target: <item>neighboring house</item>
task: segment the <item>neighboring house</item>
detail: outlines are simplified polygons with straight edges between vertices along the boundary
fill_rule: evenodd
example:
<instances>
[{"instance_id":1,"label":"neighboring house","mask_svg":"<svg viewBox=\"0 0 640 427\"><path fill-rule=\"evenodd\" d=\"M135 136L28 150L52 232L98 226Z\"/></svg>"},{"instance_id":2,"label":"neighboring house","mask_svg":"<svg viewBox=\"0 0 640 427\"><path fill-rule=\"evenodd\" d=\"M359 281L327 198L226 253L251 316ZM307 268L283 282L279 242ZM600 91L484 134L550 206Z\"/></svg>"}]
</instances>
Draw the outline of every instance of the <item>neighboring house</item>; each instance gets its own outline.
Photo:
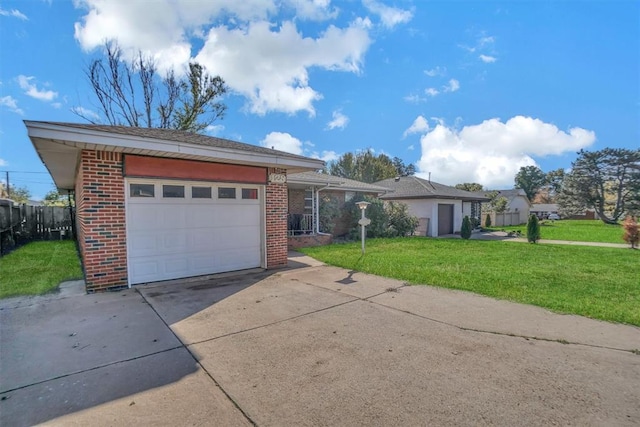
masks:
<instances>
[{"instance_id":1,"label":"neighboring house","mask_svg":"<svg viewBox=\"0 0 640 427\"><path fill-rule=\"evenodd\" d=\"M505 197L507 200L507 206L505 214L513 214L517 213L517 222L514 218L510 223L512 224L503 224L506 225L514 225L523 224L527 222L530 214L531 204L523 189L511 189L507 190L494 190L498 193L497 197ZM484 192L485 195L490 192ZM494 219L494 224L497 224Z\"/></svg>"},{"instance_id":2,"label":"neighboring house","mask_svg":"<svg viewBox=\"0 0 640 427\"><path fill-rule=\"evenodd\" d=\"M289 247L294 248L312 245L327 244L331 242L331 236L342 236L349 232L350 224L349 213L343 209L345 203L349 201L358 193L375 197L389 190L388 188L318 172L311 171L291 174L287 178L289 206L289 224L288 228L289 240ZM331 235L321 233L319 219L319 212L323 196L333 197L337 202L337 207L342 213L334 222Z\"/></svg>"},{"instance_id":3,"label":"neighboring house","mask_svg":"<svg viewBox=\"0 0 640 427\"><path fill-rule=\"evenodd\" d=\"M383 200L398 201L406 204L410 214L417 217L421 221L415 234L435 237L460 232L463 216L480 219L482 202L488 202L490 199L481 195L412 176L391 178L377 182L373 184L388 188L392 191L379 197Z\"/></svg>"},{"instance_id":4,"label":"neighboring house","mask_svg":"<svg viewBox=\"0 0 640 427\"><path fill-rule=\"evenodd\" d=\"M75 192L77 233L88 292L123 288L136 284L252 268L276 268L287 265L287 173L321 169L325 165L322 161L275 150L208 136L174 130L29 121L25 121L29 137L60 191Z\"/></svg>"},{"instance_id":5,"label":"neighboring house","mask_svg":"<svg viewBox=\"0 0 640 427\"><path fill-rule=\"evenodd\" d=\"M558 214L558 204L532 204L530 212L535 215L540 219L545 219L551 214Z\"/></svg>"}]
</instances>

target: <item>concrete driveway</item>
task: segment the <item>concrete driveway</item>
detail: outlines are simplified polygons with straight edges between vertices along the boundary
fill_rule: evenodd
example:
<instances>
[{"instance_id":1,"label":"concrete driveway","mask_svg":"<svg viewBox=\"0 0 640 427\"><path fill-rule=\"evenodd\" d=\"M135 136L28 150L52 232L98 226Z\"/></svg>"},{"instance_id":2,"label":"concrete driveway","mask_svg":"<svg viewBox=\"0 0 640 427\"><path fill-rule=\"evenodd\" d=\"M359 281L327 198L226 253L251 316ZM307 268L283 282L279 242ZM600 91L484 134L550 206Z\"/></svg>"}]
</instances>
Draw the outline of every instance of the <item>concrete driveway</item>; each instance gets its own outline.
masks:
<instances>
[{"instance_id":1,"label":"concrete driveway","mask_svg":"<svg viewBox=\"0 0 640 427\"><path fill-rule=\"evenodd\" d=\"M0 425L29 425L39 423L55 425L224 425L295 426L374 425L640 425L640 329L554 313L535 307L499 301L466 293L422 286L409 287L400 282L326 266L295 254L287 271L249 273L206 280L163 282L118 293L83 295L79 286L70 286L57 295L0 301Z\"/></svg>"}]
</instances>

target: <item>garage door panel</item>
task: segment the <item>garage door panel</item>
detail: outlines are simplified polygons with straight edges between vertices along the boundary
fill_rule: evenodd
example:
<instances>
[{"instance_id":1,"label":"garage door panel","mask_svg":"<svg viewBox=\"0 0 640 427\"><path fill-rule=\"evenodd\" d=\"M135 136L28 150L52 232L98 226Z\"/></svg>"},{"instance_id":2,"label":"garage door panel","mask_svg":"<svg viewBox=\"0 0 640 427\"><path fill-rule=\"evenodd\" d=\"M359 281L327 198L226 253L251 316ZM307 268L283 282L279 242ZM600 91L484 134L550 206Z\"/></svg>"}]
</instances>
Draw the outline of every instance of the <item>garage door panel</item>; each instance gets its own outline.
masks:
<instances>
[{"instance_id":1,"label":"garage door panel","mask_svg":"<svg viewBox=\"0 0 640 427\"><path fill-rule=\"evenodd\" d=\"M259 200L243 200L191 199L190 183L185 183L187 197L181 199L162 198L162 192L157 191L164 182L160 180L156 182L156 197L127 199L127 224L128 256L130 283L134 284L258 267L262 264L262 237L263 233L262 204ZM238 187L237 195L242 194ZM202 182L193 185L202 186Z\"/></svg>"}]
</instances>

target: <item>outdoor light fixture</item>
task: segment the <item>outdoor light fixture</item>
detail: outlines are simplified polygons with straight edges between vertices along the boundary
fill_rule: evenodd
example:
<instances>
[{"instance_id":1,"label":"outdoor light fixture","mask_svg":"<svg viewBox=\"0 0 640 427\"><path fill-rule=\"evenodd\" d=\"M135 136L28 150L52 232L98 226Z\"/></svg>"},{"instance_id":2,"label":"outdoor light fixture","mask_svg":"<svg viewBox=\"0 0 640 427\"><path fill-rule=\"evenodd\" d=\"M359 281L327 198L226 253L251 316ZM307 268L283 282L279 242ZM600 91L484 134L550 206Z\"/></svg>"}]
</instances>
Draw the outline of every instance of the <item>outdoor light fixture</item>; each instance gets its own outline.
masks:
<instances>
[{"instance_id":1,"label":"outdoor light fixture","mask_svg":"<svg viewBox=\"0 0 640 427\"><path fill-rule=\"evenodd\" d=\"M357 222L361 227L362 254L366 253L365 252L365 227L371 223L370 219L365 217L365 212L367 208L370 203L365 201L359 201L361 202L356 202L356 206L357 205L361 211L361 219Z\"/></svg>"}]
</instances>

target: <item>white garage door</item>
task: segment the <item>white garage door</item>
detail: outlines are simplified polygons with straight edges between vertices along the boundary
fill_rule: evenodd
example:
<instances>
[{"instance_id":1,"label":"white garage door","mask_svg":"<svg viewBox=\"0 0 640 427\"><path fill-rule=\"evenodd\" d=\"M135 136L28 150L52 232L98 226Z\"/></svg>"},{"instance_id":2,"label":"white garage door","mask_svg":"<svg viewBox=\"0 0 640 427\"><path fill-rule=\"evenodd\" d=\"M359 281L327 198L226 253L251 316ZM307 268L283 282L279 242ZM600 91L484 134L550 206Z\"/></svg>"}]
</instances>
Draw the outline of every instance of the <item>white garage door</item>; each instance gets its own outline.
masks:
<instances>
[{"instance_id":1,"label":"white garage door","mask_svg":"<svg viewBox=\"0 0 640 427\"><path fill-rule=\"evenodd\" d=\"M259 186L232 184L128 179L127 184L127 202L126 206L128 266L129 284L135 284L252 268L261 266L263 225L262 220L262 207L263 187Z\"/></svg>"}]
</instances>

